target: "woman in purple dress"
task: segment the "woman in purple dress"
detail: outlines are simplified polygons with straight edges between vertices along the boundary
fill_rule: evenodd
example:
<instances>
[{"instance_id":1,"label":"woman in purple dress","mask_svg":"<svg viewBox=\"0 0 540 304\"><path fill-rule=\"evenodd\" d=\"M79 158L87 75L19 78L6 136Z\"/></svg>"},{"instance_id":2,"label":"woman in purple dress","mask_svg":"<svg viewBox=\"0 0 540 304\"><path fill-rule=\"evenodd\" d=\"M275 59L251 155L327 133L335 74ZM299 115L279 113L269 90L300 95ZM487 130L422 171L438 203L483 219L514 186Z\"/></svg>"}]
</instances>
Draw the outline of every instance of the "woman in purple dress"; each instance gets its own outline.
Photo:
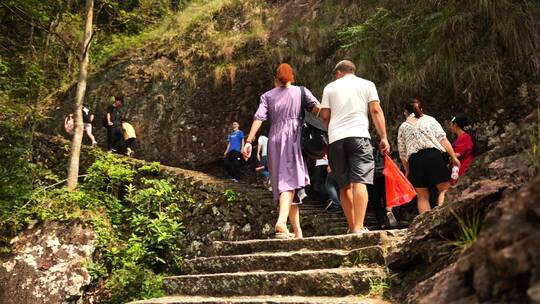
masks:
<instances>
[{"instance_id":1,"label":"woman in purple dress","mask_svg":"<svg viewBox=\"0 0 540 304\"><path fill-rule=\"evenodd\" d=\"M302 155L300 143L302 114L301 105L301 91L300 87L292 85L294 78L292 67L288 64L284 63L277 68L275 78L275 88L262 95L259 107L255 114L253 123L243 151L245 158L250 157L252 148L251 144L263 122L268 119L271 124L267 149L269 168L274 200L279 203L279 216L275 228L276 238L293 238L287 227L287 217L289 217L296 238L302 238L299 216L299 206L301 202L301 190L310 183L307 166ZM305 88L305 95L307 103L306 110L319 112L321 108L319 103L310 91Z\"/></svg>"}]
</instances>

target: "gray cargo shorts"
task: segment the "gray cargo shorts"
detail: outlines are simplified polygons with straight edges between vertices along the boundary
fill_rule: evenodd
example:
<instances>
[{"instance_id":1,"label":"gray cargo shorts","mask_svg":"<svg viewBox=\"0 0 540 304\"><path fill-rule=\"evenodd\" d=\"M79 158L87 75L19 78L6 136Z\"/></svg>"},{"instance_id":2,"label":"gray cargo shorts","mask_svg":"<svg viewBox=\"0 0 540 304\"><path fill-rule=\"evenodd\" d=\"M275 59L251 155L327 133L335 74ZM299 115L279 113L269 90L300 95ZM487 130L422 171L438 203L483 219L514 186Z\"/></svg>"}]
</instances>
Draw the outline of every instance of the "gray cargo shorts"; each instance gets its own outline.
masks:
<instances>
[{"instance_id":1,"label":"gray cargo shorts","mask_svg":"<svg viewBox=\"0 0 540 304\"><path fill-rule=\"evenodd\" d=\"M348 137L334 142L329 145L328 155L329 163L333 174L340 188L345 187L352 183L373 184L374 166L373 150L370 138L356 137Z\"/></svg>"}]
</instances>

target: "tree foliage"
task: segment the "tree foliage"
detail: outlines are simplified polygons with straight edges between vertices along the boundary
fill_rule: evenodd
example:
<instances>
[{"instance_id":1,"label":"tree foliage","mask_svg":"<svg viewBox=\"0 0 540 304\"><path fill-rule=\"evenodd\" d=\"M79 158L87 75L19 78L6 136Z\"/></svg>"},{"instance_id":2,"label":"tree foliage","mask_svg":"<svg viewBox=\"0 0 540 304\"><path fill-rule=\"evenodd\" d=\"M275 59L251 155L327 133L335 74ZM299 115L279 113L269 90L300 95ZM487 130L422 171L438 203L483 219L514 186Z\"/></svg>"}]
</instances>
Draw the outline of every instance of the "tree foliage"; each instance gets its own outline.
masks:
<instances>
[{"instance_id":1,"label":"tree foliage","mask_svg":"<svg viewBox=\"0 0 540 304\"><path fill-rule=\"evenodd\" d=\"M74 81L77 73L78 55L78 48L83 35L84 2L69 0L5 0L0 2L0 90L5 98L22 102L32 102L43 98L63 84ZM105 0L95 0L96 17L94 21L96 34L93 38L96 50L106 47L116 35L136 35L145 29L153 26L172 11L182 8L187 2L186 0L131 0L127 1Z\"/></svg>"}]
</instances>

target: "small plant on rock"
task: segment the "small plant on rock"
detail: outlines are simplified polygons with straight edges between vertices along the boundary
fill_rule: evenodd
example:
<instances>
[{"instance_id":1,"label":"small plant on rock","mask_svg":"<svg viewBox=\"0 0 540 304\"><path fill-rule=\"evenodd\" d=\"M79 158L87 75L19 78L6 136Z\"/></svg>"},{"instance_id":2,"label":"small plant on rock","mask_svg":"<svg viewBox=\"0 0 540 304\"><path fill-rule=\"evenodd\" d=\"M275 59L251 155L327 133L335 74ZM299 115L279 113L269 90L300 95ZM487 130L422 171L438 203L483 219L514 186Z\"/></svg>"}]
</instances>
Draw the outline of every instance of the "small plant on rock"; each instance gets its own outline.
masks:
<instances>
[{"instance_id":1,"label":"small plant on rock","mask_svg":"<svg viewBox=\"0 0 540 304\"><path fill-rule=\"evenodd\" d=\"M390 288L390 284L388 278L376 277L370 278L372 277L368 277L369 287L369 296L376 297L383 297L384 293Z\"/></svg>"},{"instance_id":2,"label":"small plant on rock","mask_svg":"<svg viewBox=\"0 0 540 304\"><path fill-rule=\"evenodd\" d=\"M224 193L223 193L229 205L236 201L237 199L237 193L232 189L228 189L224 190Z\"/></svg>"},{"instance_id":3,"label":"small plant on rock","mask_svg":"<svg viewBox=\"0 0 540 304\"><path fill-rule=\"evenodd\" d=\"M472 244L477 238L479 234L481 226L481 212L477 210L473 211L472 215L463 218L459 216L452 210L451 211L452 215L455 217L458 223L459 229L455 237L455 240L448 241L448 245L452 248L452 253L460 254L466 251Z\"/></svg>"},{"instance_id":4,"label":"small plant on rock","mask_svg":"<svg viewBox=\"0 0 540 304\"><path fill-rule=\"evenodd\" d=\"M359 265L366 264L369 262L369 258L364 254L360 252L351 259L348 257L344 258L343 262L341 264L342 267L354 267Z\"/></svg>"}]
</instances>

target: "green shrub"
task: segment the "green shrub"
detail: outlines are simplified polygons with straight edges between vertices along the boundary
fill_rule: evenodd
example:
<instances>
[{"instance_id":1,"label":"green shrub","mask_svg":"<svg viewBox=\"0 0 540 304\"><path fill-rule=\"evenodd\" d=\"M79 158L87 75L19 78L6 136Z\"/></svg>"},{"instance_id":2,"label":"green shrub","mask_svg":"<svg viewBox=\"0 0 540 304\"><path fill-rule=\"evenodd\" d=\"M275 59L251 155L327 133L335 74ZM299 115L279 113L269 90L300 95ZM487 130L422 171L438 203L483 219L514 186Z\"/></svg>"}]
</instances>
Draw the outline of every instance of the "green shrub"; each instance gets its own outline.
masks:
<instances>
[{"instance_id":1,"label":"green shrub","mask_svg":"<svg viewBox=\"0 0 540 304\"><path fill-rule=\"evenodd\" d=\"M126 183L132 182L136 171L129 165L125 159L119 158L110 153L97 153L97 158L87 172L87 176L85 179L86 189L93 190L103 191L110 194L119 195L119 192Z\"/></svg>"},{"instance_id":2,"label":"green shrub","mask_svg":"<svg viewBox=\"0 0 540 304\"><path fill-rule=\"evenodd\" d=\"M153 162L149 164L145 164L136 170L138 171L138 172L145 175L154 175L160 172L160 163L158 162Z\"/></svg>"},{"instance_id":3,"label":"green shrub","mask_svg":"<svg viewBox=\"0 0 540 304\"><path fill-rule=\"evenodd\" d=\"M113 271L110 278L105 285L107 289L111 294L111 298L106 303L124 303L131 300L144 299L164 296L165 294L162 288L163 279L160 275L155 275L153 271L145 268L141 268L137 263L130 262L122 263L122 267Z\"/></svg>"},{"instance_id":4,"label":"green shrub","mask_svg":"<svg viewBox=\"0 0 540 304\"><path fill-rule=\"evenodd\" d=\"M13 236L29 224L38 221L55 221L69 223L74 220L81 220L93 227L96 241L96 249L93 261L86 264L96 286L104 285L110 297L102 300L107 303L122 303L126 301L163 295L162 278L158 273L178 270L182 263L180 249L177 244L177 239L183 234L182 209L194 204L194 200L189 194L178 191L176 185L165 179L141 177L142 173L157 175L159 164L146 165L136 170L134 165L126 160L104 152L94 151L96 159L88 169L86 177L77 190L73 191L57 187L42 187L27 195L28 201L22 205L8 218L0 221L1 232L12 231L9 235ZM10 239L6 237L4 244Z\"/></svg>"}]
</instances>

